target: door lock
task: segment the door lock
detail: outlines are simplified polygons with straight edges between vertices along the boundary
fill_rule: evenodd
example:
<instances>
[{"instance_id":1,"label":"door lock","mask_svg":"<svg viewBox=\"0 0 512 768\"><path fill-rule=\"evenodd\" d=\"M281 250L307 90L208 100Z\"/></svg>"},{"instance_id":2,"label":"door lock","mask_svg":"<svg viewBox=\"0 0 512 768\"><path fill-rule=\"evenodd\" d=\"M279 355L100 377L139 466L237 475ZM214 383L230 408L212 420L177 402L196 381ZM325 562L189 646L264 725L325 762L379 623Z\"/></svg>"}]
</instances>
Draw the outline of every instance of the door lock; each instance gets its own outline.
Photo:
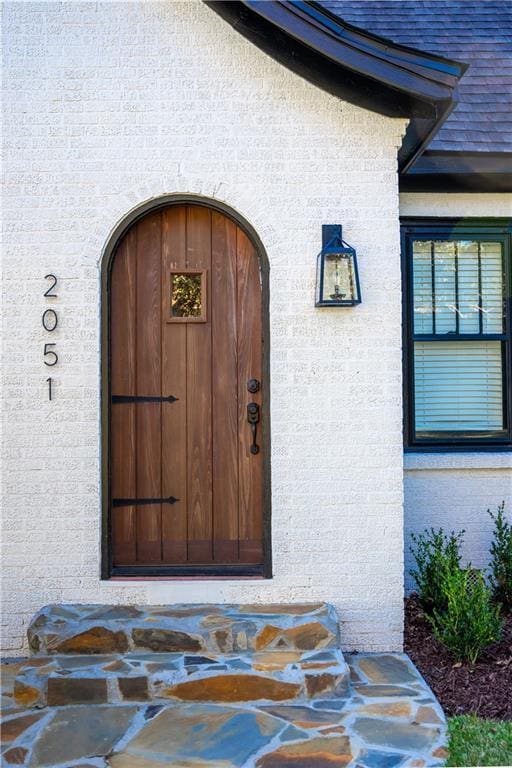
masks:
<instances>
[{"instance_id":1,"label":"door lock","mask_svg":"<svg viewBox=\"0 0 512 768\"><path fill-rule=\"evenodd\" d=\"M256 442L257 436L257 425L260 420L260 406L256 403L252 402L247 405L247 420L251 428L252 436L252 443L250 447L250 452L254 455L258 454L260 449Z\"/></svg>"}]
</instances>

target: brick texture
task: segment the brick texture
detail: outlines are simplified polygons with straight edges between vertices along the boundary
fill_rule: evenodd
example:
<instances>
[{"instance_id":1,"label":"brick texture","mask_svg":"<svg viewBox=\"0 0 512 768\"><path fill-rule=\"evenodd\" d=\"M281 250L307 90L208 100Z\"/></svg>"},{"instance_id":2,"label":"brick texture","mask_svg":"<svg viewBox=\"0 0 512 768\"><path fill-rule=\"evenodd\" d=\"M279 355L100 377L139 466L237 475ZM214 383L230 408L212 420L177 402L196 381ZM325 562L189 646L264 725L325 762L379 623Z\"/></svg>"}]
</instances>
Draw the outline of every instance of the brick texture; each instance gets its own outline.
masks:
<instances>
[{"instance_id":1,"label":"brick texture","mask_svg":"<svg viewBox=\"0 0 512 768\"><path fill-rule=\"evenodd\" d=\"M406 124L338 101L285 69L241 37L204 4L193 2L6 3L4 7L5 163L4 304L4 653L24 652L24 634L31 615L46 602L331 601L340 614L344 647L365 650L400 649L402 640L403 569L400 281L396 155ZM110 233L129 211L152 197L172 193L194 193L224 201L245 216L261 237L271 265L272 486L274 579L266 581L154 582L101 582L100 577L100 270L102 253ZM314 310L315 256L321 246L321 223L343 223L345 238L358 249L363 303L353 310ZM41 326L41 314L50 305L59 313L59 328L49 335ZM60 363L50 370L43 363L43 344L55 341ZM48 272L58 275L58 299L43 298ZM48 402L45 378L54 377L54 401Z\"/></svg>"}]
</instances>

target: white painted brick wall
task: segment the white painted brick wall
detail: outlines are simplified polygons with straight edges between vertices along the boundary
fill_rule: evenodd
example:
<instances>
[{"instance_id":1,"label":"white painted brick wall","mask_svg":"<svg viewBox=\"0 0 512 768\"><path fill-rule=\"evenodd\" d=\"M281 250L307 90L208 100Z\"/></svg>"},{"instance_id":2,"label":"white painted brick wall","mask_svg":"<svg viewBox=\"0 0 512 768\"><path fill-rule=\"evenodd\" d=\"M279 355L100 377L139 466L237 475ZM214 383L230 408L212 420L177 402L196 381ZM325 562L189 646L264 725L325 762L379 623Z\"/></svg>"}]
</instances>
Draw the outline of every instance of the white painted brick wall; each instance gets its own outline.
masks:
<instances>
[{"instance_id":1,"label":"white painted brick wall","mask_svg":"<svg viewBox=\"0 0 512 768\"><path fill-rule=\"evenodd\" d=\"M43 603L66 601L133 602L329 600L338 607L345 647L380 650L401 648L403 575L400 282L396 154L406 122L381 116L339 101L292 74L246 41L203 4L192 2L4 3L5 169L4 302L4 648L9 655L23 652L27 621ZM152 197L172 192L201 194L227 202L253 225L264 243L271 264L273 554L275 575L271 581L149 582L100 582L100 434L99 355L100 258L111 231L129 210ZM343 223L345 237L358 249L364 303L353 310L314 310L315 256L320 247L322 223ZM41 313L50 304L42 296L48 271L59 276L58 297L51 302L59 314L59 327L50 337L41 327ZM56 341L60 365L50 370L43 365L42 348L46 341ZM45 380L51 372L55 380L54 401L48 404Z\"/></svg>"},{"instance_id":2,"label":"white painted brick wall","mask_svg":"<svg viewBox=\"0 0 512 768\"><path fill-rule=\"evenodd\" d=\"M466 530L462 552L465 563L470 562L477 568L487 568L489 561L489 547L492 537L493 524L487 512L488 507L496 511L498 504L505 500L508 519L512 521L512 453L463 453L459 454L435 454L407 455L405 462L405 551L406 584L408 591L415 586L409 574L413 561L410 551L410 534L432 527L443 528L446 532ZM512 217L512 194L455 194L407 193L400 195L400 214L406 216L459 217Z\"/></svg>"}]
</instances>

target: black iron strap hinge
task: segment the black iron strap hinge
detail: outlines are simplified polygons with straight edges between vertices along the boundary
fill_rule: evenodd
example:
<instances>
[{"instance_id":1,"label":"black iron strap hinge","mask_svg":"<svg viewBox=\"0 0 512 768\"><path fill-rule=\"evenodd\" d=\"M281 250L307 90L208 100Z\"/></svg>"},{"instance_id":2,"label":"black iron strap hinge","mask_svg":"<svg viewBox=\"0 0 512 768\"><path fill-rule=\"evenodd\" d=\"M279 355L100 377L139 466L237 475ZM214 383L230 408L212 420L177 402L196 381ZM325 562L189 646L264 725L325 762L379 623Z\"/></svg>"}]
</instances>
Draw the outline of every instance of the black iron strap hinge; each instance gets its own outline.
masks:
<instances>
[{"instance_id":1,"label":"black iron strap hinge","mask_svg":"<svg viewBox=\"0 0 512 768\"><path fill-rule=\"evenodd\" d=\"M180 500L172 496L171 496L166 498L124 498L112 499L112 507L134 506L167 503L172 505Z\"/></svg>"},{"instance_id":2,"label":"black iron strap hinge","mask_svg":"<svg viewBox=\"0 0 512 768\"><path fill-rule=\"evenodd\" d=\"M116 395L112 395L112 403L121 403L144 402L168 402L173 403L179 399L171 395L169 396L136 396Z\"/></svg>"}]
</instances>

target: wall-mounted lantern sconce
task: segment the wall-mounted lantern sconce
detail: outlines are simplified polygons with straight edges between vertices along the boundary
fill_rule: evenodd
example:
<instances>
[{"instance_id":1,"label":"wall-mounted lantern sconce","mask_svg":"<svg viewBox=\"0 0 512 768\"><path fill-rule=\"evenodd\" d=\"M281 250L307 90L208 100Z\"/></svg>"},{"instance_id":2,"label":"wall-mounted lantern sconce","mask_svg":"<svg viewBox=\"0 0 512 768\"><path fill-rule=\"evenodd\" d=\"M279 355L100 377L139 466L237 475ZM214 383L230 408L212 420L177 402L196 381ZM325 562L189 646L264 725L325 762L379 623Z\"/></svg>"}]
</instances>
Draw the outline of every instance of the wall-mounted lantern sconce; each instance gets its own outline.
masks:
<instances>
[{"instance_id":1,"label":"wall-mounted lantern sconce","mask_svg":"<svg viewBox=\"0 0 512 768\"><path fill-rule=\"evenodd\" d=\"M322 249L317 259L316 296L315 306L319 307L338 306L353 306L361 302L361 298L358 273L356 251L342 239L342 225L322 225Z\"/></svg>"}]
</instances>

